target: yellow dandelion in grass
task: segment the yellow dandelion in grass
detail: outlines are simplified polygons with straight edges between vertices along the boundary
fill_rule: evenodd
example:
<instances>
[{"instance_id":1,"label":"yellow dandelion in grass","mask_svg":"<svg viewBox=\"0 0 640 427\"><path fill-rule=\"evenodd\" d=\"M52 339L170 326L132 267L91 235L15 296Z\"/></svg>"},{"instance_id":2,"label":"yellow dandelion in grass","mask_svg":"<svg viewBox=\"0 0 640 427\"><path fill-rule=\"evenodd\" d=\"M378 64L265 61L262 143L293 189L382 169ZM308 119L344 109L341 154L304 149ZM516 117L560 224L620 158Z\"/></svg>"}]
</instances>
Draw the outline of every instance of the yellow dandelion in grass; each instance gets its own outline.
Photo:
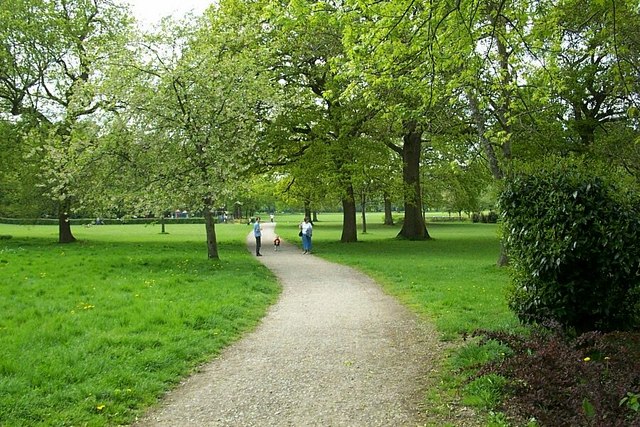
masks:
<instances>
[{"instance_id":1,"label":"yellow dandelion in grass","mask_svg":"<svg viewBox=\"0 0 640 427\"><path fill-rule=\"evenodd\" d=\"M96 408L99 411L101 411L105 409L106 405L104 404L99 404L101 405L97 405Z\"/></svg>"},{"instance_id":2,"label":"yellow dandelion in grass","mask_svg":"<svg viewBox=\"0 0 640 427\"><path fill-rule=\"evenodd\" d=\"M590 357L586 357L582 360L585 362L589 362L591 359Z\"/></svg>"}]
</instances>

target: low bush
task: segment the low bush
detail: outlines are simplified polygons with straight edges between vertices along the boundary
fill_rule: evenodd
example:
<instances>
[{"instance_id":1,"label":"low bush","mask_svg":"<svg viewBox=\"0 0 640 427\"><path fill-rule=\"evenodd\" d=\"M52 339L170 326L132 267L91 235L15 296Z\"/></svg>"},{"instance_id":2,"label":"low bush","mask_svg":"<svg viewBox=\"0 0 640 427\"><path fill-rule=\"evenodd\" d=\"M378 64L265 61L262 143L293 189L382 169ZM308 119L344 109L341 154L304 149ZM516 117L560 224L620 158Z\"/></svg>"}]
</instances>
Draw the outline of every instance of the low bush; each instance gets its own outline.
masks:
<instances>
[{"instance_id":1,"label":"low bush","mask_svg":"<svg viewBox=\"0 0 640 427\"><path fill-rule=\"evenodd\" d=\"M471 218L473 223L492 223L494 224L498 222L499 216L495 211L490 211L486 214L480 212L476 213L473 213Z\"/></svg>"},{"instance_id":2,"label":"low bush","mask_svg":"<svg viewBox=\"0 0 640 427\"><path fill-rule=\"evenodd\" d=\"M494 380L497 376L507 379L502 389L505 394L499 407L515 425L523 425L535 418L537 425L548 426L640 426L640 411L638 407L638 393L640 389L640 333L624 332L601 333L591 332L572 338L564 333L558 326L550 329L537 328L528 336L504 332L486 331L477 332L483 337L480 343L498 341L511 349L501 358L483 366L472 384L478 383L478 378L487 377Z\"/></svg>"},{"instance_id":3,"label":"low bush","mask_svg":"<svg viewBox=\"0 0 640 427\"><path fill-rule=\"evenodd\" d=\"M56 218L0 218L0 224L23 225L57 225L60 221ZM101 225L148 224L160 224L161 220L157 218L137 218L127 217L125 218L107 218L101 219ZM190 218L164 218L164 224L205 224L204 217L192 217ZM91 226L96 225L96 218L72 218L71 221L72 226ZM217 224L217 217L215 221Z\"/></svg>"},{"instance_id":4,"label":"low bush","mask_svg":"<svg viewBox=\"0 0 640 427\"><path fill-rule=\"evenodd\" d=\"M600 177L588 166L560 161L540 165L513 178L503 192L500 202L504 218L504 232L507 251L513 266L513 290L509 305L524 323L534 323L552 319L579 332L593 331L636 330L640 325L640 206L637 196L623 190L615 180Z\"/></svg>"}]
</instances>

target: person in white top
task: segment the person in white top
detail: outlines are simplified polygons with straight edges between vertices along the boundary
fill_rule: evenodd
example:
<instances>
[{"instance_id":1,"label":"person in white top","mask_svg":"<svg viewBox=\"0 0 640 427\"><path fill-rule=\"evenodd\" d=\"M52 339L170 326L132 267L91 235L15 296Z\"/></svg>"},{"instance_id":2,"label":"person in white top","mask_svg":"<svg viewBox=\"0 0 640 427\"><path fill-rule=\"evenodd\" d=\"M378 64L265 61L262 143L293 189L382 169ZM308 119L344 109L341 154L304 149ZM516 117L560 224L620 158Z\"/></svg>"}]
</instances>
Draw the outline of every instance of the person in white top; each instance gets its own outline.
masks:
<instances>
[{"instance_id":1,"label":"person in white top","mask_svg":"<svg viewBox=\"0 0 640 427\"><path fill-rule=\"evenodd\" d=\"M304 250L303 254L308 254L311 252L312 244L311 240L312 236L312 232L313 226L308 217L305 217L303 221L300 225L300 231L302 239L303 250Z\"/></svg>"}]
</instances>

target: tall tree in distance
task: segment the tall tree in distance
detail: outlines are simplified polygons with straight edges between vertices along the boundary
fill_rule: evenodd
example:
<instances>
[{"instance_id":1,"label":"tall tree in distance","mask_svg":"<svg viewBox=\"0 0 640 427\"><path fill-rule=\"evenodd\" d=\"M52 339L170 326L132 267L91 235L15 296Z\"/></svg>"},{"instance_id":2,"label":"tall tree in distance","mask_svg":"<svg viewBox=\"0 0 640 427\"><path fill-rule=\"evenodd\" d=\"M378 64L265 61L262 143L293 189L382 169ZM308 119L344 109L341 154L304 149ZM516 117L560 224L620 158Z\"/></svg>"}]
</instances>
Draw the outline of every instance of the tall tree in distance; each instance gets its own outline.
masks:
<instances>
[{"instance_id":1,"label":"tall tree in distance","mask_svg":"<svg viewBox=\"0 0 640 427\"><path fill-rule=\"evenodd\" d=\"M421 175L422 153L432 134L442 128L442 110L447 108L448 92L446 77L443 72L456 53L447 46L447 40L441 41L444 23L456 7L443 3L415 1L378 2L367 5L357 1L348 2L356 11L348 16L349 27L344 38L350 61L346 69L351 80L347 94L364 98L367 104L373 106L395 137L387 140L387 146L401 157L403 168L404 221L398 237L414 240L426 240L430 238L426 225L423 212Z\"/></svg>"},{"instance_id":2,"label":"tall tree in distance","mask_svg":"<svg viewBox=\"0 0 640 427\"><path fill-rule=\"evenodd\" d=\"M74 242L70 219L74 202L79 198L79 179L84 179L91 168L85 162L96 141L92 121L97 120L100 112L113 108L115 102L102 96L100 87L115 68L110 58L119 55L128 40L130 24L126 9L108 0L8 0L0 3L0 15L9 25L1 27L3 42L0 57L0 97L4 111L18 117L37 121L39 131L30 134L31 138L40 137L39 149L43 157L42 184L58 206L59 243Z\"/></svg>"},{"instance_id":3,"label":"tall tree in distance","mask_svg":"<svg viewBox=\"0 0 640 427\"><path fill-rule=\"evenodd\" d=\"M354 191L351 163L358 150L358 138L366 121L371 117L371 111L360 99L341 96L347 83L341 76L346 57L343 45L343 21L344 5L340 2L332 2L301 0L285 5L277 1L267 1L268 26L266 25L265 39L273 55L273 68L278 74L278 79L284 92L306 101L303 105L297 105L296 110L283 108L281 113L288 116L292 115L302 120L289 130L293 133L302 133L308 144L319 145L330 161L326 166L332 170L331 179L340 193L343 214L342 243L357 242L356 211L356 199Z\"/></svg>"},{"instance_id":4,"label":"tall tree in distance","mask_svg":"<svg viewBox=\"0 0 640 427\"><path fill-rule=\"evenodd\" d=\"M258 122L268 103L270 88L268 75L258 71L257 64L260 54L255 48L255 21L249 4L239 1L225 1L211 7L195 24L165 21L164 29L150 37L141 56L146 59L138 85L136 103L131 109L134 120L149 137L145 138L150 193L196 212L201 212L205 219L205 224L208 259L219 259L215 227L215 212L233 193L235 183L244 179L251 168L260 172L264 157L259 143Z\"/></svg>"}]
</instances>

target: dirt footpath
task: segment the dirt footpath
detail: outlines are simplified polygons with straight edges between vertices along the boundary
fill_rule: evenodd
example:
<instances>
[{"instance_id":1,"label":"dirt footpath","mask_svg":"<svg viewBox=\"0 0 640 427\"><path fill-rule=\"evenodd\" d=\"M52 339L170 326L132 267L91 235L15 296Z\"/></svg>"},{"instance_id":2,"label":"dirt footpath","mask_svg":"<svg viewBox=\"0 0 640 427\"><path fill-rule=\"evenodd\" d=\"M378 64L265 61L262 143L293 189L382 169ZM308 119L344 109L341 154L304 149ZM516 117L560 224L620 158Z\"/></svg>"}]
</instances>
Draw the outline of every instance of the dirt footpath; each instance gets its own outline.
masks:
<instances>
[{"instance_id":1,"label":"dirt footpath","mask_svg":"<svg viewBox=\"0 0 640 427\"><path fill-rule=\"evenodd\" d=\"M281 298L270 310L258 328L233 345L168 395L161 405L150 412L136 426L419 426L433 420L421 406L426 390L426 379L441 356L442 347L432 326L421 321L392 298L384 294L372 280L352 269L328 262L311 255L303 255L299 246L284 242L277 253L272 247L274 224L267 223L263 225L263 256L258 259L278 277L283 287ZM255 253L255 241L251 233L247 238L248 249Z\"/></svg>"}]
</instances>

